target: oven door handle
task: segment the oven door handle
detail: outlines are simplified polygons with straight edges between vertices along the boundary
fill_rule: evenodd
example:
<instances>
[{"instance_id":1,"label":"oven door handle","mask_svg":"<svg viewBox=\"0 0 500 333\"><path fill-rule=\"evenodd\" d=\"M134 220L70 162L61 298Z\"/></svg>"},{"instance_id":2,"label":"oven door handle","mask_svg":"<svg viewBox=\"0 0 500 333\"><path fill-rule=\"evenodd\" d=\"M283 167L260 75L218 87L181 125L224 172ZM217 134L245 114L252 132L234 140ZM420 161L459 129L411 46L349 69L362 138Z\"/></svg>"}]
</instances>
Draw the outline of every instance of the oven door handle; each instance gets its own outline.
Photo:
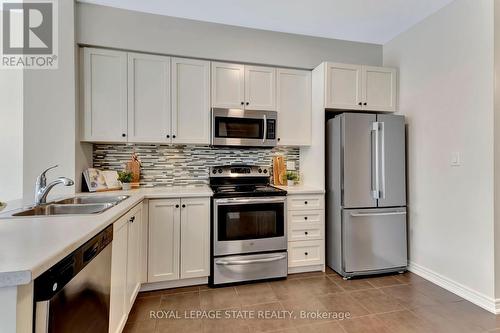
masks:
<instances>
[{"instance_id":1,"label":"oven door handle","mask_svg":"<svg viewBox=\"0 0 500 333\"><path fill-rule=\"evenodd\" d=\"M284 203L286 200L286 196L282 197L273 197L251 198L236 198L216 199L215 201L217 205L232 204L244 204L265 203Z\"/></svg>"},{"instance_id":2,"label":"oven door handle","mask_svg":"<svg viewBox=\"0 0 500 333\"><path fill-rule=\"evenodd\" d=\"M214 262L218 265L246 265L251 264L266 263L278 261L285 259L286 259L286 255L282 254L284 255L275 256L267 258L260 259L246 260L229 260L231 261L223 260L217 260Z\"/></svg>"}]
</instances>

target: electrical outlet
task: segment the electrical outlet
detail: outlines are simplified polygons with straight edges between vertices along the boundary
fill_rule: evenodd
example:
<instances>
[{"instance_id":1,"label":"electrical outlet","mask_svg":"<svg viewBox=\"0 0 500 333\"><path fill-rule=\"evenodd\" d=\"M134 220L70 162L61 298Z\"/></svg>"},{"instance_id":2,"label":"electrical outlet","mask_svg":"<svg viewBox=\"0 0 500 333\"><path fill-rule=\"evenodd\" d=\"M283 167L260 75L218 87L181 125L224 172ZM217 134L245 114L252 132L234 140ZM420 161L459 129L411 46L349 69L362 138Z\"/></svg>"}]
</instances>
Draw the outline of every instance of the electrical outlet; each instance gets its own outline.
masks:
<instances>
[{"instance_id":1,"label":"electrical outlet","mask_svg":"<svg viewBox=\"0 0 500 333\"><path fill-rule=\"evenodd\" d=\"M451 166L456 167L461 166L461 156L460 152L452 152L451 156L450 163Z\"/></svg>"},{"instance_id":2,"label":"electrical outlet","mask_svg":"<svg viewBox=\"0 0 500 333\"><path fill-rule=\"evenodd\" d=\"M296 170L295 166L295 162L293 161L288 161L286 162L287 170Z\"/></svg>"}]
</instances>

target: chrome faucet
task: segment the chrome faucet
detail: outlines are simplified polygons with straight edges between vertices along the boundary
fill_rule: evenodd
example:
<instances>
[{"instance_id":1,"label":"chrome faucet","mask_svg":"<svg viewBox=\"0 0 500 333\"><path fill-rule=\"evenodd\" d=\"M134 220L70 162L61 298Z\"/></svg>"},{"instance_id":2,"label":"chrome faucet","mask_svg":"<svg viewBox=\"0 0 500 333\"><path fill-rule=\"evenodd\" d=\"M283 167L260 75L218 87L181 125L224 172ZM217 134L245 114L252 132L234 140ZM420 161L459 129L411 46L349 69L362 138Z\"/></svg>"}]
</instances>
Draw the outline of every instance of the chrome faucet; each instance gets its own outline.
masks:
<instances>
[{"instance_id":1,"label":"chrome faucet","mask_svg":"<svg viewBox=\"0 0 500 333\"><path fill-rule=\"evenodd\" d=\"M74 185L74 181L68 178L64 177L60 177L47 185L46 180L46 172L59 166L57 165L50 167L45 170L37 177L35 187L35 205L45 204L48 194L53 187L59 184L63 184L65 186L70 186Z\"/></svg>"}]
</instances>

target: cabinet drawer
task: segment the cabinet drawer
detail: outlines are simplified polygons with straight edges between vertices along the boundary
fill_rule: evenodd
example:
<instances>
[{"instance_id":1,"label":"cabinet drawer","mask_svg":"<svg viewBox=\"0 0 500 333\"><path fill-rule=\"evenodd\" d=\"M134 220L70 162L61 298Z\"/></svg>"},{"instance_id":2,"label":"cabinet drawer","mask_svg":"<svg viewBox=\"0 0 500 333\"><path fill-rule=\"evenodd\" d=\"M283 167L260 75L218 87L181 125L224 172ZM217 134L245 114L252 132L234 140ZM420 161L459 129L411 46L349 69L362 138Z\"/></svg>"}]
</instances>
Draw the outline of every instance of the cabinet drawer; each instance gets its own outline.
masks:
<instances>
[{"instance_id":1,"label":"cabinet drawer","mask_svg":"<svg viewBox=\"0 0 500 333\"><path fill-rule=\"evenodd\" d=\"M288 243L289 263L289 267L298 267L303 266L318 265L323 264L323 240L317 240L315 241L302 241L290 242Z\"/></svg>"},{"instance_id":2,"label":"cabinet drawer","mask_svg":"<svg viewBox=\"0 0 500 333\"><path fill-rule=\"evenodd\" d=\"M324 210L301 210L299 211L288 211L288 224L290 227L297 223L304 223L315 224L324 222Z\"/></svg>"},{"instance_id":3,"label":"cabinet drawer","mask_svg":"<svg viewBox=\"0 0 500 333\"><path fill-rule=\"evenodd\" d=\"M320 209L324 209L324 195L290 195L287 200L288 204L288 210L301 210Z\"/></svg>"},{"instance_id":4,"label":"cabinet drawer","mask_svg":"<svg viewBox=\"0 0 500 333\"><path fill-rule=\"evenodd\" d=\"M289 233L288 240L291 241L320 240L324 238L323 234L324 225L321 223L313 223L304 222L300 223L294 223L289 229Z\"/></svg>"}]
</instances>

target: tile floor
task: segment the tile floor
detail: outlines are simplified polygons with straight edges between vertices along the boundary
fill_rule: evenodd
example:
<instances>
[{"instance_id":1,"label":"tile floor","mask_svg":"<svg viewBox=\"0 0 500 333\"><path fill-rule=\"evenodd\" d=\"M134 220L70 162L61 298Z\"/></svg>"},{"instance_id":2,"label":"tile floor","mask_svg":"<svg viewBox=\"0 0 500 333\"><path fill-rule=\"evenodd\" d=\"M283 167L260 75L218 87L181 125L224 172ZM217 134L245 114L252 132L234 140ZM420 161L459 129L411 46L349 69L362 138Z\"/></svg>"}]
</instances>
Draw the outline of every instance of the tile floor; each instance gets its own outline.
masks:
<instances>
[{"instance_id":1,"label":"tile floor","mask_svg":"<svg viewBox=\"0 0 500 333\"><path fill-rule=\"evenodd\" d=\"M230 333L271 332L294 333L323 332L340 333L363 332L388 332L392 333L407 332L451 332L455 333L488 332L500 332L500 318L449 292L411 273L345 281L333 271L329 270L325 273L308 273L289 276L287 280L213 289L203 286L181 288L144 293L140 293L129 316L124 332L156 332L160 333L175 332L225 332ZM181 318L150 319L150 311L159 311L156 316L175 315ZM312 318L319 313L331 318ZM196 310L206 317L196 318ZM207 315L223 317L210 319ZM275 318L279 314L286 318ZM192 315L195 319L185 318ZM343 315L350 318L338 318ZM257 318L249 319L252 315Z\"/></svg>"}]
</instances>

